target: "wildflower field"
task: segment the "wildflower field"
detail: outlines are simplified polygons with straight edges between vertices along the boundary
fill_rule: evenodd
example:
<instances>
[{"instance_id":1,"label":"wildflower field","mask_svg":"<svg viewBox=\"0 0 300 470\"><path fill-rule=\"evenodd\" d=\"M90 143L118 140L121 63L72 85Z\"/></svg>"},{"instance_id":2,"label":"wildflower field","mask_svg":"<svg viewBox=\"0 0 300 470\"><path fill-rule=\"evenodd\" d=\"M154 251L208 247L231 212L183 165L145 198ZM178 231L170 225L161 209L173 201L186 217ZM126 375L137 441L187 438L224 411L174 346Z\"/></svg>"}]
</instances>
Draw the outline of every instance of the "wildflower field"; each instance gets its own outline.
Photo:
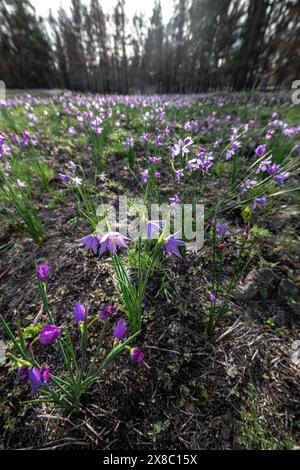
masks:
<instances>
[{"instance_id":1,"label":"wildflower field","mask_svg":"<svg viewBox=\"0 0 300 470\"><path fill-rule=\"evenodd\" d=\"M7 449L36 448L53 449L292 449L300 446L299 411L300 326L299 261L300 195L299 191L300 119L299 106L292 105L288 94L255 92L193 95L115 96L64 93L56 96L21 96L9 98L0 108L0 447ZM186 229L188 218L197 241L188 236ZM150 208L165 207L154 216ZM174 222L174 214L181 216L179 225Z\"/></svg>"}]
</instances>

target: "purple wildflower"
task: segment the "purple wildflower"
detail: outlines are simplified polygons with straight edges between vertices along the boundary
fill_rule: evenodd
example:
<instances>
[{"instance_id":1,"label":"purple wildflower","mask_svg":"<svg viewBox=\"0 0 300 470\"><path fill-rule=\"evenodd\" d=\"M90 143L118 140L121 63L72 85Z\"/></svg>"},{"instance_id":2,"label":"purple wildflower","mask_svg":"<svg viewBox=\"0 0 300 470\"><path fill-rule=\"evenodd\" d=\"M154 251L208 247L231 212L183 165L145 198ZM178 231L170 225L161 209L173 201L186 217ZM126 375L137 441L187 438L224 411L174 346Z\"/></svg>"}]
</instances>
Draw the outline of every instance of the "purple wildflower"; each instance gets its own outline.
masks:
<instances>
[{"instance_id":1,"label":"purple wildflower","mask_svg":"<svg viewBox=\"0 0 300 470\"><path fill-rule=\"evenodd\" d=\"M131 360L132 360L138 363L142 363L144 360L144 354L143 352L140 348L136 347L135 347L130 350L130 356Z\"/></svg>"},{"instance_id":2,"label":"purple wildflower","mask_svg":"<svg viewBox=\"0 0 300 470\"><path fill-rule=\"evenodd\" d=\"M26 146L29 144L30 140L30 132L26 130L23 132L21 145Z\"/></svg>"},{"instance_id":3,"label":"purple wildflower","mask_svg":"<svg viewBox=\"0 0 300 470\"><path fill-rule=\"evenodd\" d=\"M36 368L38 367L32 367L34 368L30 368L28 372L28 378L33 392L36 393L39 388L43 385L43 380L40 369Z\"/></svg>"},{"instance_id":4,"label":"purple wildflower","mask_svg":"<svg viewBox=\"0 0 300 470\"><path fill-rule=\"evenodd\" d=\"M140 178L143 183L146 183L148 181L149 177L149 170L147 169L140 172Z\"/></svg>"},{"instance_id":5,"label":"purple wildflower","mask_svg":"<svg viewBox=\"0 0 300 470\"><path fill-rule=\"evenodd\" d=\"M150 134L148 133L143 133L140 137L140 139L144 142L148 142L149 138L150 138Z\"/></svg>"},{"instance_id":6,"label":"purple wildflower","mask_svg":"<svg viewBox=\"0 0 300 470\"><path fill-rule=\"evenodd\" d=\"M178 193L173 197L169 198L170 204L172 206L176 205L180 205L182 204L181 197L180 193Z\"/></svg>"},{"instance_id":7,"label":"purple wildflower","mask_svg":"<svg viewBox=\"0 0 300 470\"><path fill-rule=\"evenodd\" d=\"M289 172L285 171L281 173L279 173L273 176L273 180L278 183L282 184L285 180L290 174Z\"/></svg>"},{"instance_id":8,"label":"purple wildflower","mask_svg":"<svg viewBox=\"0 0 300 470\"><path fill-rule=\"evenodd\" d=\"M232 150L236 152L238 149L242 147L242 143L239 141L234 141L231 146Z\"/></svg>"},{"instance_id":9,"label":"purple wildflower","mask_svg":"<svg viewBox=\"0 0 300 470\"><path fill-rule=\"evenodd\" d=\"M216 303L216 299L215 295L211 292L209 292L209 299L211 303Z\"/></svg>"},{"instance_id":10,"label":"purple wildflower","mask_svg":"<svg viewBox=\"0 0 300 470\"><path fill-rule=\"evenodd\" d=\"M45 346L51 343L57 339L60 335L61 334L61 330L58 326L54 325L47 325L40 331L39 336L40 343Z\"/></svg>"},{"instance_id":11,"label":"purple wildflower","mask_svg":"<svg viewBox=\"0 0 300 470\"><path fill-rule=\"evenodd\" d=\"M114 330L114 335L113 333L114 338L118 340L118 341L122 340L124 336L125 336L127 331L127 327L125 322L123 319L119 319L117 323Z\"/></svg>"},{"instance_id":12,"label":"purple wildflower","mask_svg":"<svg viewBox=\"0 0 300 470\"><path fill-rule=\"evenodd\" d=\"M60 180L64 183L67 183L69 181L70 177L64 174L60 173L58 175Z\"/></svg>"},{"instance_id":13,"label":"purple wildflower","mask_svg":"<svg viewBox=\"0 0 300 470\"><path fill-rule=\"evenodd\" d=\"M249 234L249 226L250 225L246 224L243 235L246 242L248 240Z\"/></svg>"},{"instance_id":14,"label":"purple wildflower","mask_svg":"<svg viewBox=\"0 0 300 470\"><path fill-rule=\"evenodd\" d=\"M125 142L123 142L124 147L126 150L130 150L129 149L134 147L135 143L135 141L133 137L127 137Z\"/></svg>"},{"instance_id":15,"label":"purple wildflower","mask_svg":"<svg viewBox=\"0 0 300 470\"><path fill-rule=\"evenodd\" d=\"M231 148L227 150L225 158L227 160L231 159L234 154L235 154L235 150Z\"/></svg>"},{"instance_id":16,"label":"purple wildflower","mask_svg":"<svg viewBox=\"0 0 300 470\"><path fill-rule=\"evenodd\" d=\"M36 268L38 277L40 281L45 281L49 275L50 271L50 267L48 263L44 263L42 264L38 264Z\"/></svg>"},{"instance_id":17,"label":"purple wildflower","mask_svg":"<svg viewBox=\"0 0 300 470\"><path fill-rule=\"evenodd\" d=\"M256 152L255 150L257 156L261 157L263 154L264 156L264 154L266 150L266 145L260 145L256 148Z\"/></svg>"},{"instance_id":18,"label":"purple wildflower","mask_svg":"<svg viewBox=\"0 0 300 470\"><path fill-rule=\"evenodd\" d=\"M28 379L30 383L32 391L36 393L40 387L44 385L49 383L51 380L52 376L49 365L45 365L40 369L36 367L33 367L29 369L27 367L28 373Z\"/></svg>"},{"instance_id":19,"label":"purple wildflower","mask_svg":"<svg viewBox=\"0 0 300 470\"><path fill-rule=\"evenodd\" d=\"M227 223L223 223L217 222L216 225L216 237L219 239L221 239L227 236L231 235L231 233L228 229L229 224Z\"/></svg>"},{"instance_id":20,"label":"purple wildflower","mask_svg":"<svg viewBox=\"0 0 300 470\"><path fill-rule=\"evenodd\" d=\"M88 251L91 250L95 253L93 254L97 254L98 248L100 245L100 241L101 237L95 233L93 233L77 241L77 243L85 243L84 250Z\"/></svg>"},{"instance_id":21,"label":"purple wildflower","mask_svg":"<svg viewBox=\"0 0 300 470\"><path fill-rule=\"evenodd\" d=\"M76 323L84 322L89 313L89 307L86 312L86 307L82 304L79 303L81 302L76 302L76 303L74 307L74 319Z\"/></svg>"},{"instance_id":22,"label":"purple wildflower","mask_svg":"<svg viewBox=\"0 0 300 470\"><path fill-rule=\"evenodd\" d=\"M29 370L27 366L26 365L22 365L18 370L18 374L20 378L20 382L23 386L26 382L27 383L29 376Z\"/></svg>"},{"instance_id":23,"label":"purple wildflower","mask_svg":"<svg viewBox=\"0 0 300 470\"><path fill-rule=\"evenodd\" d=\"M257 173L262 172L264 172L268 170L268 168L272 163L272 157L270 154L270 156L260 162L257 171Z\"/></svg>"},{"instance_id":24,"label":"purple wildflower","mask_svg":"<svg viewBox=\"0 0 300 470\"><path fill-rule=\"evenodd\" d=\"M117 248L122 248L126 249L127 247L126 242L125 244L124 237L118 232L109 232L103 236L100 241L100 257L107 249L112 255L116 254Z\"/></svg>"},{"instance_id":25,"label":"purple wildflower","mask_svg":"<svg viewBox=\"0 0 300 470\"><path fill-rule=\"evenodd\" d=\"M109 317L113 316L113 315L116 311L116 307L110 305L106 305L99 313L99 316L100 320L104 320L108 318Z\"/></svg>"},{"instance_id":26,"label":"purple wildflower","mask_svg":"<svg viewBox=\"0 0 300 470\"><path fill-rule=\"evenodd\" d=\"M156 165L160 160L161 159L155 156L150 156L148 159L150 163L154 164Z\"/></svg>"},{"instance_id":27,"label":"purple wildflower","mask_svg":"<svg viewBox=\"0 0 300 470\"><path fill-rule=\"evenodd\" d=\"M162 227L165 222L165 221L158 220L154 220L152 221L148 221L147 225L147 229L148 239L151 240L153 235L153 232L160 234Z\"/></svg>"},{"instance_id":28,"label":"purple wildflower","mask_svg":"<svg viewBox=\"0 0 300 470\"><path fill-rule=\"evenodd\" d=\"M180 170L175 170L174 172L175 180L178 181L184 176L184 170L182 169L178 169Z\"/></svg>"},{"instance_id":29,"label":"purple wildflower","mask_svg":"<svg viewBox=\"0 0 300 470\"><path fill-rule=\"evenodd\" d=\"M179 233L179 232L174 233L176 234L170 235L164 240L163 245L164 248L167 255L167 256L171 256L173 254L178 257L181 257L178 247L186 245L187 244L183 241L178 239Z\"/></svg>"},{"instance_id":30,"label":"purple wildflower","mask_svg":"<svg viewBox=\"0 0 300 470\"><path fill-rule=\"evenodd\" d=\"M76 129L72 126L71 125L68 129L68 134L72 136L75 136L77 133Z\"/></svg>"},{"instance_id":31,"label":"purple wildflower","mask_svg":"<svg viewBox=\"0 0 300 470\"><path fill-rule=\"evenodd\" d=\"M50 369L51 368L47 365L44 365L41 370L41 376L44 383L47 384L51 381L52 375Z\"/></svg>"},{"instance_id":32,"label":"purple wildflower","mask_svg":"<svg viewBox=\"0 0 300 470\"><path fill-rule=\"evenodd\" d=\"M250 179L246 180L242 185L241 184L242 192L245 192L253 186L255 186L257 183L257 181Z\"/></svg>"},{"instance_id":33,"label":"purple wildflower","mask_svg":"<svg viewBox=\"0 0 300 470\"><path fill-rule=\"evenodd\" d=\"M268 166L267 170L269 174L269 175L273 175L278 172L279 172L281 168L279 164L273 163L272 165Z\"/></svg>"},{"instance_id":34,"label":"purple wildflower","mask_svg":"<svg viewBox=\"0 0 300 470\"><path fill-rule=\"evenodd\" d=\"M193 141L191 137L186 137L183 142L182 140L181 140L172 147L172 156L173 158L179 155L184 155L189 153L190 152L190 148L189 148L193 143Z\"/></svg>"},{"instance_id":35,"label":"purple wildflower","mask_svg":"<svg viewBox=\"0 0 300 470\"><path fill-rule=\"evenodd\" d=\"M267 204L267 199L266 195L264 195L260 197L255 199L252 205L252 209L254 209L258 206L256 205L266 206Z\"/></svg>"},{"instance_id":36,"label":"purple wildflower","mask_svg":"<svg viewBox=\"0 0 300 470\"><path fill-rule=\"evenodd\" d=\"M75 173L77 168L77 166L71 159L68 163L69 168L71 169L72 173Z\"/></svg>"}]
</instances>

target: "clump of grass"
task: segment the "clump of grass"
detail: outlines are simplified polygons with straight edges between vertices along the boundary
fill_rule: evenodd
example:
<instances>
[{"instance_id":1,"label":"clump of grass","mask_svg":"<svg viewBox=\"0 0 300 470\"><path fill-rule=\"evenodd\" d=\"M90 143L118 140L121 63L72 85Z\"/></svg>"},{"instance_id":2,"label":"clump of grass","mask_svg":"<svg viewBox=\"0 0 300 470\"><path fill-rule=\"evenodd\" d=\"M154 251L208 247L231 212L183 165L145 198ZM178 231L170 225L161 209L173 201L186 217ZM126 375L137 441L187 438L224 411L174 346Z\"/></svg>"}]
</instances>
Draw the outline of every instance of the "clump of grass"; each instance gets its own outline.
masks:
<instances>
[{"instance_id":1,"label":"clump of grass","mask_svg":"<svg viewBox=\"0 0 300 470\"><path fill-rule=\"evenodd\" d=\"M259 396L255 386L251 384L249 387L250 397L249 410L243 409L240 416L242 420L238 432L237 443L242 447L249 450L293 450L293 442L289 434L281 443L270 431L260 415L259 410Z\"/></svg>"}]
</instances>

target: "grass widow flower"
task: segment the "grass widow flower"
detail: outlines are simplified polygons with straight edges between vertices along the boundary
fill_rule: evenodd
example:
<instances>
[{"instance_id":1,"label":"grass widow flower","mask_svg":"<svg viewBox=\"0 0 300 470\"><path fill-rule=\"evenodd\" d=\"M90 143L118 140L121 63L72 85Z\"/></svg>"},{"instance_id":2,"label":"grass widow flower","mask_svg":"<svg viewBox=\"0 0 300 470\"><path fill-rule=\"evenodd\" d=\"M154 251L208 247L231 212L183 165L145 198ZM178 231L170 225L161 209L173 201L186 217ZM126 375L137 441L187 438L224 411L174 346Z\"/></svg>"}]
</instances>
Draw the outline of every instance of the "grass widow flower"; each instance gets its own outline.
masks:
<instances>
[{"instance_id":1,"label":"grass widow flower","mask_svg":"<svg viewBox=\"0 0 300 470\"><path fill-rule=\"evenodd\" d=\"M230 236L231 234L230 230L228 230L229 223L223 223L217 222L216 225L216 236L218 239L222 239L226 236Z\"/></svg>"},{"instance_id":2,"label":"grass widow flower","mask_svg":"<svg viewBox=\"0 0 300 470\"><path fill-rule=\"evenodd\" d=\"M281 168L279 164L274 163L270 165L269 165L267 169L267 171L269 175L273 175L281 170Z\"/></svg>"},{"instance_id":3,"label":"grass widow flower","mask_svg":"<svg viewBox=\"0 0 300 470\"><path fill-rule=\"evenodd\" d=\"M88 251L91 250L95 253L93 254L97 254L98 248L100 245L100 241L101 237L95 232L94 233L82 238L83 239L78 240L77 243L85 243L84 250Z\"/></svg>"},{"instance_id":4,"label":"grass widow flower","mask_svg":"<svg viewBox=\"0 0 300 470\"><path fill-rule=\"evenodd\" d=\"M28 186L27 183L26 183L22 181L18 178L16 180L18 187L22 189L22 188L26 188Z\"/></svg>"},{"instance_id":5,"label":"grass widow flower","mask_svg":"<svg viewBox=\"0 0 300 470\"><path fill-rule=\"evenodd\" d=\"M34 367L28 369L28 379L31 386L32 391L35 393L37 392L39 388L46 384L47 384L51 381L52 375L50 371L50 367L48 365L44 365L41 369Z\"/></svg>"},{"instance_id":6,"label":"grass widow flower","mask_svg":"<svg viewBox=\"0 0 300 470\"><path fill-rule=\"evenodd\" d=\"M71 159L68 163L68 165L72 173L76 173L77 166Z\"/></svg>"},{"instance_id":7,"label":"grass widow flower","mask_svg":"<svg viewBox=\"0 0 300 470\"><path fill-rule=\"evenodd\" d=\"M175 169L174 174L176 181L180 181L180 180L184 175L184 170L182 169L178 169L180 170L176 170Z\"/></svg>"},{"instance_id":8,"label":"grass widow flower","mask_svg":"<svg viewBox=\"0 0 300 470\"><path fill-rule=\"evenodd\" d=\"M74 319L76 323L84 322L89 312L89 307L86 312L86 307L82 304L79 303L81 302L76 302L75 306L74 307Z\"/></svg>"},{"instance_id":9,"label":"grass widow flower","mask_svg":"<svg viewBox=\"0 0 300 470\"><path fill-rule=\"evenodd\" d=\"M49 275L50 271L50 268L48 263L45 263L37 265L37 269L36 267L38 277L41 282L45 281Z\"/></svg>"},{"instance_id":10,"label":"grass widow flower","mask_svg":"<svg viewBox=\"0 0 300 470\"><path fill-rule=\"evenodd\" d=\"M24 365L22 365L18 370L18 374L20 379L20 383L23 385L26 384L29 378L29 371L28 366Z\"/></svg>"},{"instance_id":11,"label":"grass widow flower","mask_svg":"<svg viewBox=\"0 0 300 470\"><path fill-rule=\"evenodd\" d=\"M32 391L35 393L37 392L39 388L43 385L43 380L40 369L36 367L33 367L29 369L28 374L29 383L30 383Z\"/></svg>"},{"instance_id":12,"label":"grass widow flower","mask_svg":"<svg viewBox=\"0 0 300 470\"><path fill-rule=\"evenodd\" d=\"M58 174L60 181L61 179L62 183L67 184L70 179L71 178L67 175L60 173Z\"/></svg>"},{"instance_id":13,"label":"grass widow flower","mask_svg":"<svg viewBox=\"0 0 300 470\"><path fill-rule=\"evenodd\" d=\"M130 357L134 362L141 363L144 361L144 353L139 347L135 347L130 349Z\"/></svg>"},{"instance_id":14,"label":"grass widow flower","mask_svg":"<svg viewBox=\"0 0 300 470\"><path fill-rule=\"evenodd\" d=\"M261 157L263 154L264 156L264 154L266 150L266 145L260 145L256 148L255 152L257 156Z\"/></svg>"},{"instance_id":15,"label":"grass widow flower","mask_svg":"<svg viewBox=\"0 0 300 470\"><path fill-rule=\"evenodd\" d=\"M109 317L113 316L113 315L116 311L116 307L110 305L106 305L99 313L99 316L100 320L104 320L108 318Z\"/></svg>"},{"instance_id":16,"label":"grass widow flower","mask_svg":"<svg viewBox=\"0 0 300 470\"><path fill-rule=\"evenodd\" d=\"M39 340L42 345L47 345L51 343L57 339L60 335L61 334L61 330L58 326L54 325L47 325L40 331L39 336Z\"/></svg>"},{"instance_id":17,"label":"grass widow flower","mask_svg":"<svg viewBox=\"0 0 300 470\"><path fill-rule=\"evenodd\" d=\"M140 172L140 178L142 182L143 183L147 183L147 182L149 178L149 170L147 169Z\"/></svg>"},{"instance_id":18,"label":"grass widow flower","mask_svg":"<svg viewBox=\"0 0 300 470\"><path fill-rule=\"evenodd\" d=\"M260 162L256 173L264 172L268 170L268 168L272 163L272 157L271 155L269 156Z\"/></svg>"},{"instance_id":19,"label":"grass widow flower","mask_svg":"<svg viewBox=\"0 0 300 470\"><path fill-rule=\"evenodd\" d=\"M182 204L181 196L180 193L178 193L173 197L169 198L169 201L171 206L180 205Z\"/></svg>"},{"instance_id":20,"label":"grass widow flower","mask_svg":"<svg viewBox=\"0 0 300 470\"><path fill-rule=\"evenodd\" d=\"M187 244L183 241L178 239L179 233L179 232L174 233L176 234L170 235L163 241L163 247L167 255L167 256L171 256L173 254L178 257L181 257L178 247L186 245Z\"/></svg>"},{"instance_id":21,"label":"grass widow flower","mask_svg":"<svg viewBox=\"0 0 300 470\"><path fill-rule=\"evenodd\" d=\"M244 229L244 233L243 234L245 241L247 241L249 237L249 226L247 223Z\"/></svg>"},{"instance_id":22,"label":"grass widow flower","mask_svg":"<svg viewBox=\"0 0 300 470\"><path fill-rule=\"evenodd\" d=\"M264 195L260 197L255 199L252 205L252 209L254 210L257 206L257 205L266 206L267 204L267 199L266 195Z\"/></svg>"},{"instance_id":23,"label":"grass widow flower","mask_svg":"<svg viewBox=\"0 0 300 470\"><path fill-rule=\"evenodd\" d=\"M118 232L109 232L103 236L100 241L100 257L107 249L112 255L116 254L117 248L122 248L126 249L127 247L126 242L125 244L124 237Z\"/></svg>"},{"instance_id":24,"label":"grass widow flower","mask_svg":"<svg viewBox=\"0 0 300 470\"><path fill-rule=\"evenodd\" d=\"M151 156L149 157L148 158L148 159L151 164L156 164L154 165L158 164L158 163L160 160L161 159L155 156Z\"/></svg>"},{"instance_id":25,"label":"grass widow flower","mask_svg":"<svg viewBox=\"0 0 300 470\"><path fill-rule=\"evenodd\" d=\"M257 184L257 181L251 179L247 179L241 186L242 192L248 192L246 191Z\"/></svg>"},{"instance_id":26,"label":"grass widow flower","mask_svg":"<svg viewBox=\"0 0 300 470\"><path fill-rule=\"evenodd\" d=\"M159 220L154 220L152 221L148 221L147 226L147 231L148 239L151 240L153 236L153 232L155 232L158 234L160 234L163 224L164 226L165 221Z\"/></svg>"},{"instance_id":27,"label":"grass widow flower","mask_svg":"<svg viewBox=\"0 0 300 470\"><path fill-rule=\"evenodd\" d=\"M52 376L50 369L50 368L47 364L43 366L41 370L41 376L44 383L44 384L48 384L51 380Z\"/></svg>"},{"instance_id":28,"label":"grass widow flower","mask_svg":"<svg viewBox=\"0 0 300 470\"><path fill-rule=\"evenodd\" d=\"M187 137L182 141L183 140L179 140L179 142L174 144L174 145L172 148L172 157L174 158L179 155L185 155L189 153L190 152L190 148L189 148L193 143L193 141L191 137Z\"/></svg>"},{"instance_id":29,"label":"grass widow flower","mask_svg":"<svg viewBox=\"0 0 300 470\"><path fill-rule=\"evenodd\" d=\"M115 327L113 335L115 339L119 341L123 339L126 334L127 330L127 326L124 320L123 319L119 319Z\"/></svg>"},{"instance_id":30,"label":"grass widow flower","mask_svg":"<svg viewBox=\"0 0 300 470\"><path fill-rule=\"evenodd\" d=\"M77 188L78 186L82 185L82 179L76 176L72 178L71 177L71 181L70 179L72 185Z\"/></svg>"},{"instance_id":31,"label":"grass widow flower","mask_svg":"<svg viewBox=\"0 0 300 470\"><path fill-rule=\"evenodd\" d=\"M273 180L278 183L282 184L285 180L290 174L289 172L285 171L280 173L279 173L273 176Z\"/></svg>"}]
</instances>

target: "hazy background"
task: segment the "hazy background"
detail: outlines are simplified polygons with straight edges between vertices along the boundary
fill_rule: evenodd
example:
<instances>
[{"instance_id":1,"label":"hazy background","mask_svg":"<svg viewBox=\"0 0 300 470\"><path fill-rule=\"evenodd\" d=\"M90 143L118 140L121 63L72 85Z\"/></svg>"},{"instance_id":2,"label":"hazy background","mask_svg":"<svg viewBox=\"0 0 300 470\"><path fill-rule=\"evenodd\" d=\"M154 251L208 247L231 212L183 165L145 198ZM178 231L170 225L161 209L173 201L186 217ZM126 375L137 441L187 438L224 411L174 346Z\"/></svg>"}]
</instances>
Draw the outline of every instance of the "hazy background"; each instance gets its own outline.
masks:
<instances>
[{"instance_id":1,"label":"hazy background","mask_svg":"<svg viewBox=\"0 0 300 470\"><path fill-rule=\"evenodd\" d=\"M61 6L66 10L70 9L71 5L71 0L51 0L47 1L35 0L30 1L36 10L37 15L42 16L45 20L49 14L49 8L51 8L53 13L56 15L58 11ZM131 19L137 11L141 11L149 18L151 15L155 0L126 0L125 5L125 9L126 15ZM174 3L174 0L162 0L161 3L163 21L167 21L172 15ZM100 3L105 13L111 13L116 3L112 0L102 0ZM85 0L81 3L88 5L90 3L89 0Z\"/></svg>"},{"instance_id":2,"label":"hazy background","mask_svg":"<svg viewBox=\"0 0 300 470\"><path fill-rule=\"evenodd\" d=\"M195 93L213 90L239 90L291 88L292 82L300 78L300 0L154 0L150 1L118 0L50 0L46 3L35 0L0 0L0 79L6 83L7 88L55 88L106 93Z\"/></svg>"}]
</instances>

